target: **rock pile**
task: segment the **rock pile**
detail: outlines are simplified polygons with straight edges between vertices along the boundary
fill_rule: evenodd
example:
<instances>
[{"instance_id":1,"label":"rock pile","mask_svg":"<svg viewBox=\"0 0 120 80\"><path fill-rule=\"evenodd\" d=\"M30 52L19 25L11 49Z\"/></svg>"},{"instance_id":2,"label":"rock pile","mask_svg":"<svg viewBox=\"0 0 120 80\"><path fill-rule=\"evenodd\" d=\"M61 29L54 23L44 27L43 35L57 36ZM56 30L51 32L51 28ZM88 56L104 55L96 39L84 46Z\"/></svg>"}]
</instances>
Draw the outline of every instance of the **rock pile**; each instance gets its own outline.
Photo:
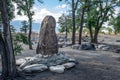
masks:
<instances>
[{"instance_id":1,"label":"rock pile","mask_svg":"<svg viewBox=\"0 0 120 80\"><path fill-rule=\"evenodd\" d=\"M40 54L35 55L37 56L32 57L28 57L20 59L19 58L16 62L16 65L18 65L19 70L26 72L40 72L44 71L48 69L53 72L59 73L63 73L65 69L68 69L74 67L76 64L76 60L74 59L68 58L65 54L64 52L59 52L58 54L48 55L50 56L45 55L47 56L43 56Z\"/></svg>"}]
</instances>

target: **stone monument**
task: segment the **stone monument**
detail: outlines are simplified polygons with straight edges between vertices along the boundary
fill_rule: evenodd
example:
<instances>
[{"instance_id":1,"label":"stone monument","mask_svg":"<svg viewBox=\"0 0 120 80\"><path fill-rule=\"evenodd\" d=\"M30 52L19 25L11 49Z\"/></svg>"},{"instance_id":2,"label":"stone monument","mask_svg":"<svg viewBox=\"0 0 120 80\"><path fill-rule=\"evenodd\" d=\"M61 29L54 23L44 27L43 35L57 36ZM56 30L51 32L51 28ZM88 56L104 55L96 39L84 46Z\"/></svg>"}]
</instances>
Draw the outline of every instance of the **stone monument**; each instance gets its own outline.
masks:
<instances>
[{"instance_id":1,"label":"stone monument","mask_svg":"<svg viewBox=\"0 0 120 80\"><path fill-rule=\"evenodd\" d=\"M39 40L36 51L37 54L47 55L56 54L58 53L58 45L57 38L55 30L56 25L56 21L55 21L54 17L50 16L46 16L43 20L42 22L40 31L39 36Z\"/></svg>"}]
</instances>

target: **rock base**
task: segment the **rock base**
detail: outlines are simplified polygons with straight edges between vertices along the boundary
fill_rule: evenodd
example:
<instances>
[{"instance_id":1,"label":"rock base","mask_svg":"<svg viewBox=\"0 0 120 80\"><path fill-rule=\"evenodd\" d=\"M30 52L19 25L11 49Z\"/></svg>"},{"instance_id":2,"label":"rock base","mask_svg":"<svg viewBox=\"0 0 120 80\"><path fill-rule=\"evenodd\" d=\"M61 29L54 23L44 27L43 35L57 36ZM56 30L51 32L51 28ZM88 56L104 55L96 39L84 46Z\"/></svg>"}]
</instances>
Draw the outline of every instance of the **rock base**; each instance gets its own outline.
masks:
<instances>
[{"instance_id":1,"label":"rock base","mask_svg":"<svg viewBox=\"0 0 120 80\"><path fill-rule=\"evenodd\" d=\"M19 66L19 70L26 72L40 72L44 71L48 69L52 72L61 73L63 73L65 69L67 69L71 68L75 66L77 62L75 59L67 57L64 52L59 52L58 54L48 55L44 56L40 54L35 55L37 56L32 57L28 57L20 59L19 58L16 62L16 66L17 64Z\"/></svg>"}]
</instances>

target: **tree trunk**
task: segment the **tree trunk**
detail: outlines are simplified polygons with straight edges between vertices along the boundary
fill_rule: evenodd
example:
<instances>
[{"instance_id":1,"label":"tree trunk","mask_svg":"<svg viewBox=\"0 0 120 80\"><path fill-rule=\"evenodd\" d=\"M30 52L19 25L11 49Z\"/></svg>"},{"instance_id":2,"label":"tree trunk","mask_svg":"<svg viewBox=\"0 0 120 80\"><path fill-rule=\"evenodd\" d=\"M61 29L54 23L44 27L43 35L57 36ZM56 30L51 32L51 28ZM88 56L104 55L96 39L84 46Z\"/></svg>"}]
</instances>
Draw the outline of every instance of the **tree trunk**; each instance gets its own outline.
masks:
<instances>
[{"instance_id":1,"label":"tree trunk","mask_svg":"<svg viewBox=\"0 0 120 80\"><path fill-rule=\"evenodd\" d=\"M8 17L7 7L6 0L0 0L0 4L1 6L0 7L2 20L3 26L4 38L6 50L7 52L6 51L7 55L8 66L9 68L8 69L8 73L7 73L11 79L12 78L15 77L17 72L16 70L15 57L13 49L12 41L10 29L10 23Z\"/></svg>"},{"instance_id":2,"label":"tree trunk","mask_svg":"<svg viewBox=\"0 0 120 80\"><path fill-rule=\"evenodd\" d=\"M81 18L80 21L81 19L80 24L79 37L79 44L81 44L82 34L83 25L84 19L84 13L85 11L83 7L82 12Z\"/></svg>"},{"instance_id":3,"label":"tree trunk","mask_svg":"<svg viewBox=\"0 0 120 80\"><path fill-rule=\"evenodd\" d=\"M30 12L30 6L32 5L29 5L27 0L25 0L25 2L27 6L27 15L29 19L29 32L28 37L29 45L29 49L32 49L32 43L31 39L32 29L32 16Z\"/></svg>"},{"instance_id":4,"label":"tree trunk","mask_svg":"<svg viewBox=\"0 0 120 80\"><path fill-rule=\"evenodd\" d=\"M72 0L72 25L73 29L72 34L72 44L75 44L75 35L76 31L75 24L75 11L74 4L74 0Z\"/></svg>"},{"instance_id":5,"label":"tree trunk","mask_svg":"<svg viewBox=\"0 0 120 80\"><path fill-rule=\"evenodd\" d=\"M3 80L7 77L8 77L8 62L6 49L4 41L2 37L2 34L0 34L0 51L2 62L2 76Z\"/></svg>"},{"instance_id":6,"label":"tree trunk","mask_svg":"<svg viewBox=\"0 0 120 80\"><path fill-rule=\"evenodd\" d=\"M90 35L91 41L93 44L93 34L92 30L91 21L89 21L88 24Z\"/></svg>"},{"instance_id":7,"label":"tree trunk","mask_svg":"<svg viewBox=\"0 0 120 80\"><path fill-rule=\"evenodd\" d=\"M39 36L39 40L38 45L36 51L37 54L39 54L39 53L43 55L48 55L57 54L58 52L58 46L57 37L55 31L56 23L55 19L51 16L46 16L43 20L42 22L40 31Z\"/></svg>"},{"instance_id":8,"label":"tree trunk","mask_svg":"<svg viewBox=\"0 0 120 80\"><path fill-rule=\"evenodd\" d=\"M99 29L97 28L96 27L93 40L94 41L92 42L97 44L98 42L98 37Z\"/></svg>"},{"instance_id":9,"label":"tree trunk","mask_svg":"<svg viewBox=\"0 0 120 80\"><path fill-rule=\"evenodd\" d=\"M29 32L28 36L29 42L29 49L32 49L32 43L31 39L32 29L32 20L33 19L29 18Z\"/></svg>"},{"instance_id":10,"label":"tree trunk","mask_svg":"<svg viewBox=\"0 0 120 80\"><path fill-rule=\"evenodd\" d=\"M65 17L65 23L66 21L65 28L65 33L66 31L65 35L66 43L67 41L68 32L67 27L67 17Z\"/></svg>"}]
</instances>

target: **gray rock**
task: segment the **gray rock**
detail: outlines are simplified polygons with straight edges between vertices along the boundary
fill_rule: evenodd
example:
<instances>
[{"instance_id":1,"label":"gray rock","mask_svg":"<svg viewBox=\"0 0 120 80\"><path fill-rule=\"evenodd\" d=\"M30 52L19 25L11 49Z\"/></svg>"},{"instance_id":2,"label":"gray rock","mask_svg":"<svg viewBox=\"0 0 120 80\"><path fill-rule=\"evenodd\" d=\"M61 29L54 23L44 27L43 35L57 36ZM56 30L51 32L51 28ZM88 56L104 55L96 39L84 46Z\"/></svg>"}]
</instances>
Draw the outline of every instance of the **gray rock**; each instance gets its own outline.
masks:
<instances>
[{"instance_id":1,"label":"gray rock","mask_svg":"<svg viewBox=\"0 0 120 80\"><path fill-rule=\"evenodd\" d=\"M110 47L109 45L100 44L99 46L98 44L98 49L105 51L107 51L111 48Z\"/></svg>"},{"instance_id":2,"label":"gray rock","mask_svg":"<svg viewBox=\"0 0 120 80\"><path fill-rule=\"evenodd\" d=\"M68 62L72 62L76 63L78 61L74 60L76 59L70 58L69 57Z\"/></svg>"},{"instance_id":3,"label":"gray rock","mask_svg":"<svg viewBox=\"0 0 120 80\"><path fill-rule=\"evenodd\" d=\"M69 68L71 68L75 66L76 64L72 62L68 62L68 63L63 64L64 67L68 69Z\"/></svg>"},{"instance_id":4,"label":"gray rock","mask_svg":"<svg viewBox=\"0 0 120 80\"><path fill-rule=\"evenodd\" d=\"M26 60L26 61L22 63L19 67L21 69L28 65L30 65L30 62Z\"/></svg>"},{"instance_id":5,"label":"gray rock","mask_svg":"<svg viewBox=\"0 0 120 80\"><path fill-rule=\"evenodd\" d=\"M80 47L80 45L78 44L76 44L72 46L72 49L79 49Z\"/></svg>"},{"instance_id":6,"label":"gray rock","mask_svg":"<svg viewBox=\"0 0 120 80\"><path fill-rule=\"evenodd\" d=\"M55 66L50 66L49 69L51 72L62 73L64 72L65 67L62 65L59 65Z\"/></svg>"},{"instance_id":7,"label":"gray rock","mask_svg":"<svg viewBox=\"0 0 120 80\"><path fill-rule=\"evenodd\" d=\"M48 57L43 56L41 57L42 56L39 57L38 55L34 57L30 57L24 60L26 61L24 62L20 65L20 68L22 68L28 65L37 64L44 64L48 66L54 66L62 64L68 61L68 57L66 56L64 52L59 52L58 54L54 54L50 56L46 56Z\"/></svg>"},{"instance_id":8,"label":"gray rock","mask_svg":"<svg viewBox=\"0 0 120 80\"><path fill-rule=\"evenodd\" d=\"M116 40L116 42L120 42L120 40Z\"/></svg>"},{"instance_id":9,"label":"gray rock","mask_svg":"<svg viewBox=\"0 0 120 80\"><path fill-rule=\"evenodd\" d=\"M25 66L22 70L25 72L40 72L45 70L49 68L45 65L43 64L33 64L31 65Z\"/></svg>"},{"instance_id":10,"label":"gray rock","mask_svg":"<svg viewBox=\"0 0 120 80\"><path fill-rule=\"evenodd\" d=\"M81 44L80 47L81 50L96 50L95 45L91 43L83 43L85 44Z\"/></svg>"},{"instance_id":11,"label":"gray rock","mask_svg":"<svg viewBox=\"0 0 120 80\"><path fill-rule=\"evenodd\" d=\"M20 58L22 59L17 59L16 61L16 65L18 65L18 66L22 64L26 61L24 58Z\"/></svg>"},{"instance_id":12,"label":"gray rock","mask_svg":"<svg viewBox=\"0 0 120 80\"><path fill-rule=\"evenodd\" d=\"M117 48L117 50L116 48L114 52L116 53L120 53L120 48Z\"/></svg>"}]
</instances>

